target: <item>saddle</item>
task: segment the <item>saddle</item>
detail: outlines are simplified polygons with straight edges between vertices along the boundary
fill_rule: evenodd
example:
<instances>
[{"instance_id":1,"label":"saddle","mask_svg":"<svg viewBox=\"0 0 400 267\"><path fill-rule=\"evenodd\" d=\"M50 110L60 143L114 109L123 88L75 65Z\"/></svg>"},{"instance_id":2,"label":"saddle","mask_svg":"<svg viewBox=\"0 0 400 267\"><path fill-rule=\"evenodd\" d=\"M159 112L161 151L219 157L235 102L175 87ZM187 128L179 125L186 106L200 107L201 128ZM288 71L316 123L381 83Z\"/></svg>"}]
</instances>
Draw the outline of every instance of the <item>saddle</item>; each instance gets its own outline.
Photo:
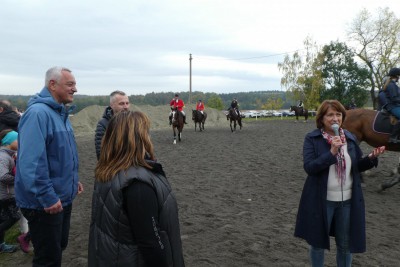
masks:
<instances>
[{"instance_id":1,"label":"saddle","mask_svg":"<svg viewBox=\"0 0 400 267\"><path fill-rule=\"evenodd\" d=\"M395 125L397 124L398 120L395 116L391 115L388 111L383 110L378 112L377 113L373 122L373 130L378 133L385 134L391 134Z\"/></svg>"}]
</instances>

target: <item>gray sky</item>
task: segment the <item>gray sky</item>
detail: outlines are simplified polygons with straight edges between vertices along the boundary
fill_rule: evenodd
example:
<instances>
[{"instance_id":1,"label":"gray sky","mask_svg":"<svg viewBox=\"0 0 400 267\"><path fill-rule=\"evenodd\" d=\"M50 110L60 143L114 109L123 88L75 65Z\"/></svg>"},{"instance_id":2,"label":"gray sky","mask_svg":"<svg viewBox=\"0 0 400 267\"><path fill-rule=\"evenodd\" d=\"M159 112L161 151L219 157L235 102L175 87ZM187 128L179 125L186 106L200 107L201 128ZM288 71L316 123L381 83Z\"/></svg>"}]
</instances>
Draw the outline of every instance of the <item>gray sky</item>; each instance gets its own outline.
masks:
<instances>
[{"instance_id":1,"label":"gray sky","mask_svg":"<svg viewBox=\"0 0 400 267\"><path fill-rule=\"evenodd\" d=\"M114 90L122 90L129 94L143 94L151 92L189 91L189 54L192 53L192 91L224 93L267 90L280 90L280 73L276 65L283 59L282 54L304 48L303 41L308 36L321 45L337 40L344 41L348 25L364 7L375 15L378 7L392 6L394 1L380 0L353 1L349 0L323 1L319 0L288 0L284 1L250 0L117 0L110 1L94 0L66 1L50 0L1 0L0 5L0 94L34 94L42 88L44 83L44 74L48 68L58 65L70 68L76 77L79 94L98 95L107 95Z\"/></svg>"}]
</instances>

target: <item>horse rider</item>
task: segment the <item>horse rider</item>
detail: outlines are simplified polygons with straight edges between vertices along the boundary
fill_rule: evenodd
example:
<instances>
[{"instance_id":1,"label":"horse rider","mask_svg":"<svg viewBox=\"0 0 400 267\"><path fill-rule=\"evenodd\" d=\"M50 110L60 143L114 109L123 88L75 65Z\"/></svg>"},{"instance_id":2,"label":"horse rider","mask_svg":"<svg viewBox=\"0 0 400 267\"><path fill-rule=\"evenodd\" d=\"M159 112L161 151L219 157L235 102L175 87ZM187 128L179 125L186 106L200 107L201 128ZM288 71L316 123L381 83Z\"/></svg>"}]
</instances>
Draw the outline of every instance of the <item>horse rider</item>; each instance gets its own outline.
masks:
<instances>
[{"instance_id":1,"label":"horse rider","mask_svg":"<svg viewBox=\"0 0 400 267\"><path fill-rule=\"evenodd\" d=\"M380 111L385 111L386 113L386 109L385 107L387 103L386 95L385 90L387 86L387 82L388 84L390 82L390 78L387 76L385 76L382 80L382 86L379 90L378 95L378 106L377 110Z\"/></svg>"},{"instance_id":2,"label":"horse rider","mask_svg":"<svg viewBox=\"0 0 400 267\"><path fill-rule=\"evenodd\" d=\"M297 108L298 106L300 113L303 113L304 108L304 104L303 104L302 100L299 100Z\"/></svg>"},{"instance_id":3,"label":"horse rider","mask_svg":"<svg viewBox=\"0 0 400 267\"><path fill-rule=\"evenodd\" d=\"M349 105L349 109L356 109L357 107L356 102L355 104L355 100L356 99L352 98L350 104Z\"/></svg>"},{"instance_id":4,"label":"horse rider","mask_svg":"<svg viewBox=\"0 0 400 267\"><path fill-rule=\"evenodd\" d=\"M241 115L239 109L239 105L237 99L235 98L234 97L230 105L230 107L226 110L230 111L232 108L232 110L236 110L237 113L240 118ZM227 120L229 120L229 113L228 111Z\"/></svg>"},{"instance_id":5,"label":"horse rider","mask_svg":"<svg viewBox=\"0 0 400 267\"><path fill-rule=\"evenodd\" d=\"M396 83L398 82L400 75L400 68L391 68L388 74L389 79L384 86L384 90L386 95L387 103L385 107L387 110L399 120L400 120L400 94L398 85ZM400 124L398 121L394 126L394 127L389 140L390 143L396 143L400 140L397 139L400 128Z\"/></svg>"},{"instance_id":6,"label":"horse rider","mask_svg":"<svg viewBox=\"0 0 400 267\"><path fill-rule=\"evenodd\" d=\"M203 114L204 116L203 110L204 112L204 104L201 99L199 99L197 104L196 106L196 110L200 111L202 115Z\"/></svg>"},{"instance_id":7,"label":"horse rider","mask_svg":"<svg viewBox=\"0 0 400 267\"><path fill-rule=\"evenodd\" d=\"M169 115L169 123L171 126L172 122L172 110L176 109L182 113L183 114L183 118L184 124L188 124L186 122L186 116L184 110L183 112L184 105L185 107L183 100L179 99L179 94L176 93L175 96L170 102L171 111Z\"/></svg>"}]
</instances>

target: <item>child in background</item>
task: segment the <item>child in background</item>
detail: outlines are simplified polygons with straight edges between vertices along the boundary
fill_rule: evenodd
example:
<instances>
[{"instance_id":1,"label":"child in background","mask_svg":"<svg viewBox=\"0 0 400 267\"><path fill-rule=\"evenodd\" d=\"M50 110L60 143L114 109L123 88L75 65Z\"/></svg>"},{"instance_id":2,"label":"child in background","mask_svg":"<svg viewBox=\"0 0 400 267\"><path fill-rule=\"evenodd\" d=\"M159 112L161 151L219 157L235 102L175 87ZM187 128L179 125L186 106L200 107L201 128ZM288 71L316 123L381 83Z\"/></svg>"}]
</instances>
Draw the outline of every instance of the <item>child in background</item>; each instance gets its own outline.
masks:
<instances>
[{"instance_id":1,"label":"child in background","mask_svg":"<svg viewBox=\"0 0 400 267\"><path fill-rule=\"evenodd\" d=\"M11 130L4 130L0 132L1 147L0 145L0 253L12 253L17 250L17 246L4 243L5 232L9 229L19 220L20 216L15 200L14 189L14 178L13 169L15 169L15 155L18 148L18 133Z\"/></svg>"},{"instance_id":2,"label":"child in background","mask_svg":"<svg viewBox=\"0 0 400 267\"><path fill-rule=\"evenodd\" d=\"M0 171L0 173L5 173L8 169L12 167L11 174L13 176L12 181L13 183L16 171L16 162L18 146L18 142L17 140L18 134L10 130L5 130L0 132L1 149L6 149L3 151L7 152L7 148L9 150L12 158L14 162L14 165L12 165L12 161L7 157L5 163L3 172ZM26 253L30 252L29 251L30 236L28 227L28 223L24 216L19 212L20 216L19 223L21 234L17 239L17 241L20 245L21 250ZM15 202L14 196L11 200ZM0 158L0 162L3 163L3 162ZM1 194L0 199L2 199ZM16 138L16 140L13 139Z\"/></svg>"}]
</instances>

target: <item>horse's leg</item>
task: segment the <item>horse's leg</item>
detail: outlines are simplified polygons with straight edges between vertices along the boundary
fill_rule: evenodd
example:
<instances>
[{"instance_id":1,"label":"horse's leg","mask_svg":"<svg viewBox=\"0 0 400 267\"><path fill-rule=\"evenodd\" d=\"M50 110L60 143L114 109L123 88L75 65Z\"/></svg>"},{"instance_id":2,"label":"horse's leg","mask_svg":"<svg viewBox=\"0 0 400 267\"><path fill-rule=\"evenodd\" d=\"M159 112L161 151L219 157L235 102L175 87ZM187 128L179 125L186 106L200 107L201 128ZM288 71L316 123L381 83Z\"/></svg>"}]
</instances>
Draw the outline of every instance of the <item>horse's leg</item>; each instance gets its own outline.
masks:
<instances>
[{"instance_id":1,"label":"horse's leg","mask_svg":"<svg viewBox=\"0 0 400 267\"><path fill-rule=\"evenodd\" d=\"M181 141L182 133L182 128L178 129L178 140Z\"/></svg>"},{"instance_id":2,"label":"horse's leg","mask_svg":"<svg viewBox=\"0 0 400 267\"><path fill-rule=\"evenodd\" d=\"M176 132L174 127L173 126L173 131L174 137L173 144L176 144Z\"/></svg>"},{"instance_id":3,"label":"horse's leg","mask_svg":"<svg viewBox=\"0 0 400 267\"><path fill-rule=\"evenodd\" d=\"M233 132L232 121L232 119L230 119L230 124L231 132Z\"/></svg>"}]
</instances>

